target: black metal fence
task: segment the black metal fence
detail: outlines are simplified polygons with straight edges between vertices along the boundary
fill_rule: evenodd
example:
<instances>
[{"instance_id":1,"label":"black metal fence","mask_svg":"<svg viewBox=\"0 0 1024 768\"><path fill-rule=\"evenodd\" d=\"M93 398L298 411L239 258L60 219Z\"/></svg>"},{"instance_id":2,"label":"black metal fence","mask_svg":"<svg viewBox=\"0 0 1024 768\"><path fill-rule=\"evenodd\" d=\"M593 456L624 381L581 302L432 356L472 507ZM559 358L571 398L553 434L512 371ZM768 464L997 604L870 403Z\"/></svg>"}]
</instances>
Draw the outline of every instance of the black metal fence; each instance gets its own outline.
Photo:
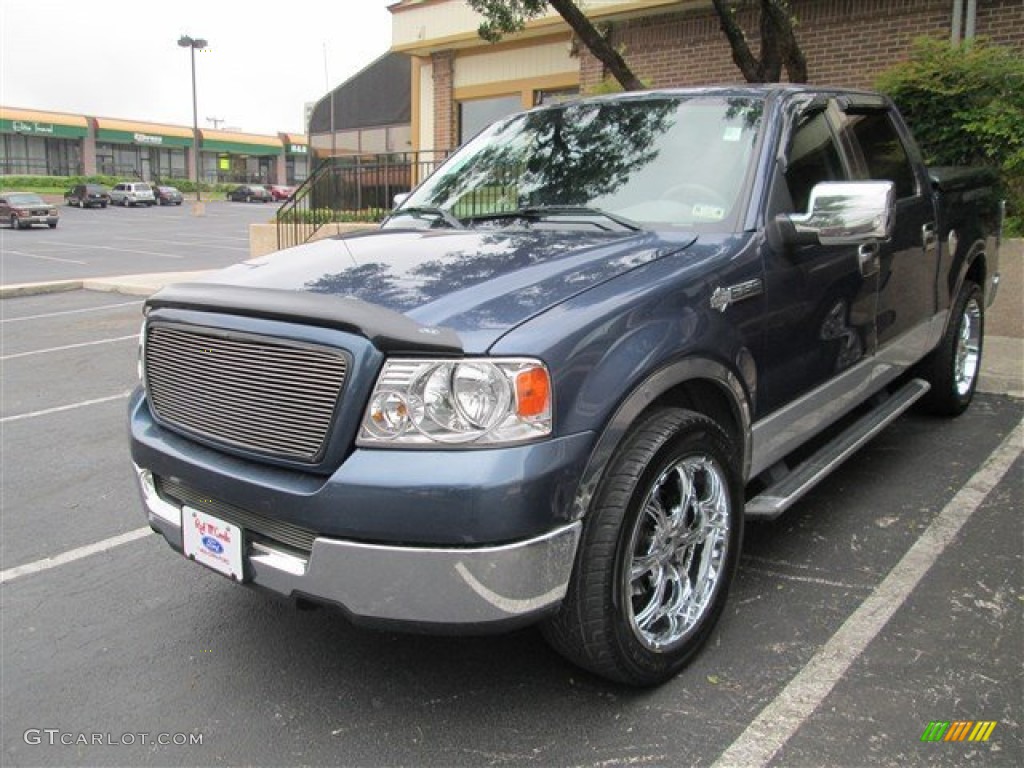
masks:
<instances>
[{"instance_id":1,"label":"black metal fence","mask_svg":"<svg viewBox=\"0 0 1024 768\"><path fill-rule=\"evenodd\" d=\"M277 237L279 250L308 241L321 226L334 222L375 220L382 217L392 208L395 195L409 192L442 162L447 153L430 151L381 155L369 157L338 157L325 159L313 171L309 178L298 187L292 198L277 212Z\"/></svg>"}]
</instances>

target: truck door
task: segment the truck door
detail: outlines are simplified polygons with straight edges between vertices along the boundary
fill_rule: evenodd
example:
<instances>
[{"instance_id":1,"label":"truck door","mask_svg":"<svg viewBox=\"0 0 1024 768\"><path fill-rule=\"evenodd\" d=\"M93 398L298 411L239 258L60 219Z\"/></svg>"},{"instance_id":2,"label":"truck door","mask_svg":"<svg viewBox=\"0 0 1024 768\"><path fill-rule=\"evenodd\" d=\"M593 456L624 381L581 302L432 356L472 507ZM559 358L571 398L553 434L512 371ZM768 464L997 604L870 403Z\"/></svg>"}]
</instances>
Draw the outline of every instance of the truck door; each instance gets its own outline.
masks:
<instances>
[{"instance_id":1,"label":"truck door","mask_svg":"<svg viewBox=\"0 0 1024 768\"><path fill-rule=\"evenodd\" d=\"M915 171L924 167L920 162L912 162L907 143L901 135L891 113L884 105L858 104L854 102L846 105L837 114L840 138L852 157L852 172L855 179L888 180L894 182L896 198L895 224L891 240L879 245L879 296L876 323L880 358L903 368L916 361L927 351L929 342L928 323L937 311L936 284L939 260L935 207L927 181Z\"/></svg>"},{"instance_id":2,"label":"truck door","mask_svg":"<svg viewBox=\"0 0 1024 768\"><path fill-rule=\"evenodd\" d=\"M878 271L873 246L837 245L790 245L776 249L766 241L763 247L765 270L765 302L768 309L764 323L758 386L758 419L805 395L823 402L808 402L808 413L841 404L864 385L869 367L857 364L874 354L877 344L875 328ZM805 213L813 186L821 182L851 180L849 160L841 150L834 122L835 105L818 100L789 118L784 147L769 189L766 222L779 213Z\"/></svg>"}]
</instances>

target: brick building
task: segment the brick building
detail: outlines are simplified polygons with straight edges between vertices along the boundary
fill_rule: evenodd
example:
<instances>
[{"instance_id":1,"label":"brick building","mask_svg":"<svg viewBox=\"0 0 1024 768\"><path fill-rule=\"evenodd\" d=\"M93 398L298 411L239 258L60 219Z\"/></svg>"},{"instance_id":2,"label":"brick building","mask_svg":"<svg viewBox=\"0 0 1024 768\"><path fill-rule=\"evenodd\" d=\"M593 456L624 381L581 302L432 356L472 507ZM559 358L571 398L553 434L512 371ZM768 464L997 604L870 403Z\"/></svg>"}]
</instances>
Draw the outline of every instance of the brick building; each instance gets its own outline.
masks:
<instances>
[{"instance_id":1,"label":"brick building","mask_svg":"<svg viewBox=\"0 0 1024 768\"><path fill-rule=\"evenodd\" d=\"M530 22L523 32L492 46L478 37L479 18L462 0L402 0L393 7L393 51L409 54L412 60L412 146L419 150L447 150L459 144L489 121L516 110L592 89L605 78L602 66L574 37L559 16L553 12ZM869 88L880 72L909 55L913 39L925 35L954 40L977 35L1024 52L1024 0L790 0L798 22L797 37L806 56L810 82ZM588 0L580 5L624 54L634 73L654 87L663 87L736 82L741 78L709 0ZM756 13L753 2L737 14L755 53L758 48Z\"/></svg>"}]
</instances>

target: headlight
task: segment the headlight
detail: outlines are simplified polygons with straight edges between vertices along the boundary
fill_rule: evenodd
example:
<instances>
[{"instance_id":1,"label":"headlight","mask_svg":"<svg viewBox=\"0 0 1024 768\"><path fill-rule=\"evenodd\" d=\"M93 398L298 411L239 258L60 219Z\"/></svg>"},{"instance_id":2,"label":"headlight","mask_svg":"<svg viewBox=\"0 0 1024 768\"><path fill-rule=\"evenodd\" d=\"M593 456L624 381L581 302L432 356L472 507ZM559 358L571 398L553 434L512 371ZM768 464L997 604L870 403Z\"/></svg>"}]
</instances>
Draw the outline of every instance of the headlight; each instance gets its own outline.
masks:
<instances>
[{"instance_id":1,"label":"headlight","mask_svg":"<svg viewBox=\"0 0 1024 768\"><path fill-rule=\"evenodd\" d=\"M543 362L529 359L470 358L461 360L434 360L400 359L387 361L377 381L361 426L358 444L366 446L418 446L442 444L490 445L522 442L551 434L551 379Z\"/></svg>"}]
</instances>

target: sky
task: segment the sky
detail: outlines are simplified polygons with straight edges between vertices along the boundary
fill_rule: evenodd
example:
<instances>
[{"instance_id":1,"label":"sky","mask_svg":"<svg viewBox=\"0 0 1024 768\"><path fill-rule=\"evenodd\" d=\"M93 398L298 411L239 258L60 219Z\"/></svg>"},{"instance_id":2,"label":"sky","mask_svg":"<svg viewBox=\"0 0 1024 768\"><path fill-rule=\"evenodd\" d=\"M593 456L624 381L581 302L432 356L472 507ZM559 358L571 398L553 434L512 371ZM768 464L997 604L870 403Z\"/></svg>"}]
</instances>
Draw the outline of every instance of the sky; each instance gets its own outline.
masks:
<instances>
[{"instance_id":1,"label":"sky","mask_svg":"<svg viewBox=\"0 0 1024 768\"><path fill-rule=\"evenodd\" d=\"M176 44L181 35L208 40L208 48L196 51L197 111L199 128L216 127L208 118L217 118L220 128L267 134L304 132L303 104L317 100L389 49L391 38L391 16L386 8L397 0L173 0L167 2L112 0L0 0L0 104L5 106L189 126L193 125L190 51Z\"/></svg>"}]
</instances>

